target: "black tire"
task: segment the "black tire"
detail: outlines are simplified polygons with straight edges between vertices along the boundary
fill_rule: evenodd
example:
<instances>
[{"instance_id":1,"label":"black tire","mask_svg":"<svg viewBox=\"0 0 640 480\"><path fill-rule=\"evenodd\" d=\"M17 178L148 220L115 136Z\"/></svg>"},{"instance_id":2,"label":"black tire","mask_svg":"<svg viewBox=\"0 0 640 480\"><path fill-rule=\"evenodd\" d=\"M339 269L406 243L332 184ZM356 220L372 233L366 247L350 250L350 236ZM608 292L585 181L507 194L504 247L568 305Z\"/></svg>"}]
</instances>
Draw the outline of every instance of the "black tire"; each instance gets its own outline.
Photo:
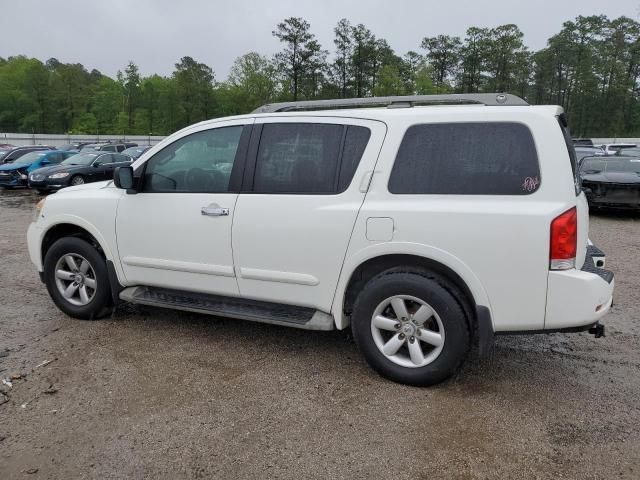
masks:
<instances>
[{"instance_id":1,"label":"black tire","mask_svg":"<svg viewBox=\"0 0 640 480\"><path fill-rule=\"evenodd\" d=\"M355 302L351 322L353 335L369 366L382 376L392 381L415 386L430 386L444 381L456 372L467 356L470 348L470 326L463 307L450 291L446 281L433 274L394 270L381 273L367 283L359 294ZM382 353L374 341L371 324L374 311L384 300L396 295L406 295L418 298L431 306L439 316L444 328L444 344L438 356L430 363L421 367L406 367L393 362Z\"/></svg>"},{"instance_id":2,"label":"black tire","mask_svg":"<svg viewBox=\"0 0 640 480\"><path fill-rule=\"evenodd\" d=\"M44 261L44 278L47 289L52 299L58 308L71 317L86 320L98 319L108 313L112 302L111 297L111 291L107 269L105 261L96 248L86 241L77 237L63 237L55 242L46 253ZM87 305L75 305L66 300L56 285L56 266L58 261L67 254L74 254L82 256L89 262L95 273L96 287L93 297Z\"/></svg>"},{"instance_id":3,"label":"black tire","mask_svg":"<svg viewBox=\"0 0 640 480\"><path fill-rule=\"evenodd\" d=\"M86 183L84 177L81 175L74 175L69 181L69 185L71 186L75 186L84 184ZM73 182L78 182L76 181L81 180L81 182L76 184L76 183Z\"/></svg>"},{"instance_id":4,"label":"black tire","mask_svg":"<svg viewBox=\"0 0 640 480\"><path fill-rule=\"evenodd\" d=\"M47 190L40 189L36 189L36 192L40 195L45 195L49 193Z\"/></svg>"}]
</instances>

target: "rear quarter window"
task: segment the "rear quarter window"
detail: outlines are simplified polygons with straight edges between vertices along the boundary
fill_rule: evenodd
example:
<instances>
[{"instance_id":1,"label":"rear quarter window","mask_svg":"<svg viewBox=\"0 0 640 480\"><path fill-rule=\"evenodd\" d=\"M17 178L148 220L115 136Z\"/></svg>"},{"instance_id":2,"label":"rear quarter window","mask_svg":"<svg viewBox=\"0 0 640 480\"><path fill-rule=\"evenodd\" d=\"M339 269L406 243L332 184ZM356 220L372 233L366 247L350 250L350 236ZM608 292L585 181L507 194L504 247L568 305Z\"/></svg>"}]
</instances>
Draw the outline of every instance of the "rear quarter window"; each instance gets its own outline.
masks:
<instances>
[{"instance_id":1,"label":"rear quarter window","mask_svg":"<svg viewBox=\"0 0 640 480\"><path fill-rule=\"evenodd\" d=\"M540 187L540 173L536 148L530 131L524 124L507 122L486 123L451 123L414 125L407 130L401 144L391 173L388 188L392 194L447 194L470 195L529 195Z\"/></svg>"}]
</instances>

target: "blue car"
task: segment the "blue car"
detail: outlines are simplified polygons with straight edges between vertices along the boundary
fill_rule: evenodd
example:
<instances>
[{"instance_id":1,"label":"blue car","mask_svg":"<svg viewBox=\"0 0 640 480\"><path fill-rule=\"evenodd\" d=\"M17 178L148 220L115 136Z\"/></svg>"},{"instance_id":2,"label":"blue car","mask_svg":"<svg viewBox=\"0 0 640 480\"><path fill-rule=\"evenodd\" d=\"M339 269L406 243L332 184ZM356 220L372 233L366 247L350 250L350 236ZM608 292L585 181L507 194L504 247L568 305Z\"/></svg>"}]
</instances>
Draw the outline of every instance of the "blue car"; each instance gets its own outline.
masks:
<instances>
[{"instance_id":1,"label":"blue car","mask_svg":"<svg viewBox=\"0 0 640 480\"><path fill-rule=\"evenodd\" d=\"M76 152L54 150L40 150L28 153L15 160L15 162L0 165L0 187L9 188L28 186L28 172L47 166L57 165L67 158L78 153Z\"/></svg>"}]
</instances>

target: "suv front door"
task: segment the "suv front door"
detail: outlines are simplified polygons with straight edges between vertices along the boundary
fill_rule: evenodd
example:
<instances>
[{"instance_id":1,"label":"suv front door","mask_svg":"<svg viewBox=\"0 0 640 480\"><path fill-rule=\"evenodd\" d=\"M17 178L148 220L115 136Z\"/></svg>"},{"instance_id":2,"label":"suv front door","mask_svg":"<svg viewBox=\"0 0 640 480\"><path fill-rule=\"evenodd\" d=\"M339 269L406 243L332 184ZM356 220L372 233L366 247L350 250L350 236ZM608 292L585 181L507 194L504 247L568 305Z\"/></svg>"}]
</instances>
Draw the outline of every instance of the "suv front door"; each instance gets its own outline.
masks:
<instances>
[{"instance_id":1,"label":"suv front door","mask_svg":"<svg viewBox=\"0 0 640 480\"><path fill-rule=\"evenodd\" d=\"M123 194L118 206L116 225L119 256L127 282L132 285L137 284L224 295L239 295L234 271L231 244L231 226L242 175L252 120L245 119L191 128L136 168L136 176L141 175L137 194Z\"/></svg>"},{"instance_id":2,"label":"suv front door","mask_svg":"<svg viewBox=\"0 0 640 480\"><path fill-rule=\"evenodd\" d=\"M387 128L382 122L344 118L290 117L257 118L254 128L243 188L237 203L233 226L233 251L240 292L243 297L305 306L329 312L345 254L358 211L365 197L371 172L374 168Z\"/></svg>"}]
</instances>

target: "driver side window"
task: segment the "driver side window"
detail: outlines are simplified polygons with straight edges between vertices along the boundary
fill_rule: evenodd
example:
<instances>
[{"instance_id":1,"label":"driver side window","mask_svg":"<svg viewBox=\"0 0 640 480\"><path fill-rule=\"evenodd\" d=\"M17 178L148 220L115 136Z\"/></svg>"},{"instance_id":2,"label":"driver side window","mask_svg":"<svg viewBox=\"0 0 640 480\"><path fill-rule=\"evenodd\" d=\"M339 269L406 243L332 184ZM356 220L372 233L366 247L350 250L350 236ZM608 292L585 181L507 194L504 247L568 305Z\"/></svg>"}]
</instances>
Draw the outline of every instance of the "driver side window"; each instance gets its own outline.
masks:
<instances>
[{"instance_id":1,"label":"driver side window","mask_svg":"<svg viewBox=\"0 0 640 480\"><path fill-rule=\"evenodd\" d=\"M212 129L194 133L178 140L163 149L146 162L142 190L144 192L218 193L224 193L228 192L232 169L243 129L242 125Z\"/></svg>"}]
</instances>

